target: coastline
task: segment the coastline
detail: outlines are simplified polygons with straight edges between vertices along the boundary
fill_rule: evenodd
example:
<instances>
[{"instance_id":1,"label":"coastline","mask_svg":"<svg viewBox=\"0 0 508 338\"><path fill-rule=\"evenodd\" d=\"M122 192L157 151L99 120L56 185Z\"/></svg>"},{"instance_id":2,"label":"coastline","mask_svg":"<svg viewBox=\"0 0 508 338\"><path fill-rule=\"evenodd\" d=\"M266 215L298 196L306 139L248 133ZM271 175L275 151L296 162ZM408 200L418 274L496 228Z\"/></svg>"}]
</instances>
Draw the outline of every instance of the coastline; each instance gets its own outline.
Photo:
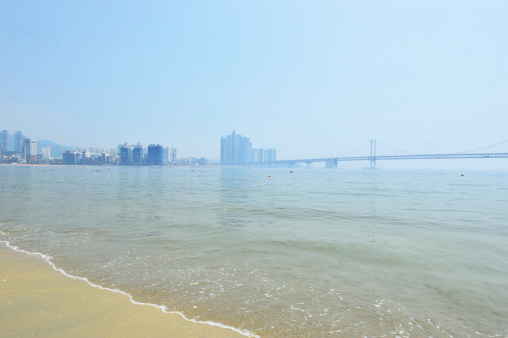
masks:
<instances>
[{"instance_id":1,"label":"coastline","mask_svg":"<svg viewBox=\"0 0 508 338\"><path fill-rule=\"evenodd\" d=\"M28 336L32 335L57 337L80 336L108 337L112 336L133 337L145 336L188 337L242 337L243 335L231 328L221 327L214 323L200 323L184 319L180 314L165 312L163 308L135 302L126 294L119 291L96 287L84 279L66 275L62 270L56 270L49 260L40 254L27 253L12 247L5 242L0 242L0 315L0 324L2 328L2 335L6 337Z\"/></svg>"}]
</instances>

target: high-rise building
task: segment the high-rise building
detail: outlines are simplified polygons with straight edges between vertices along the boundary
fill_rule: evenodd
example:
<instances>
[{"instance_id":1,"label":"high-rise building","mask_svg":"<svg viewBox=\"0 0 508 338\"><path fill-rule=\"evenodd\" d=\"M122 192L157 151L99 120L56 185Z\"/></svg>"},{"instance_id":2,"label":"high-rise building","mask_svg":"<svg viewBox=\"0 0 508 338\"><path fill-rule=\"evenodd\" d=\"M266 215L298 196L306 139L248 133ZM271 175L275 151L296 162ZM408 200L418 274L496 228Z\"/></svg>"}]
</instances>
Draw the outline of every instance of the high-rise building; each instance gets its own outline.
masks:
<instances>
[{"instance_id":1,"label":"high-rise building","mask_svg":"<svg viewBox=\"0 0 508 338\"><path fill-rule=\"evenodd\" d=\"M51 149L50 147L44 147L40 149L41 157L43 159L50 159Z\"/></svg>"},{"instance_id":2,"label":"high-rise building","mask_svg":"<svg viewBox=\"0 0 508 338\"><path fill-rule=\"evenodd\" d=\"M163 149L162 145L158 144L157 145L153 144L152 144L148 146L147 163L149 165L163 165Z\"/></svg>"},{"instance_id":3,"label":"high-rise building","mask_svg":"<svg viewBox=\"0 0 508 338\"><path fill-rule=\"evenodd\" d=\"M256 163L263 162L272 162L276 161L276 150L272 148L265 149L261 148L259 149L253 149L252 154L252 162L258 162Z\"/></svg>"},{"instance_id":4,"label":"high-rise building","mask_svg":"<svg viewBox=\"0 0 508 338\"><path fill-rule=\"evenodd\" d=\"M242 137L239 133L238 135L234 130L231 135L225 137L221 137L221 165L242 165L248 163L252 161L252 144L248 137Z\"/></svg>"},{"instance_id":5,"label":"high-rise building","mask_svg":"<svg viewBox=\"0 0 508 338\"><path fill-rule=\"evenodd\" d=\"M164 147L163 150L163 162L164 164L168 164L169 162L169 147Z\"/></svg>"},{"instance_id":6,"label":"high-rise building","mask_svg":"<svg viewBox=\"0 0 508 338\"><path fill-rule=\"evenodd\" d=\"M24 145L25 151L24 151L26 163L30 163L32 164L37 162L37 140L28 138L24 140Z\"/></svg>"},{"instance_id":7,"label":"high-rise building","mask_svg":"<svg viewBox=\"0 0 508 338\"><path fill-rule=\"evenodd\" d=\"M2 130L0 134L0 146L2 146L3 150L3 152L5 152L9 151L9 132L6 130Z\"/></svg>"},{"instance_id":8,"label":"high-rise building","mask_svg":"<svg viewBox=\"0 0 508 338\"><path fill-rule=\"evenodd\" d=\"M261 149L253 149L252 154L253 154L252 158L252 162L262 162L266 161L266 156L265 149L259 148Z\"/></svg>"},{"instance_id":9,"label":"high-rise building","mask_svg":"<svg viewBox=\"0 0 508 338\"><path fill-rule=\"evenodd\" d=\"M76 165L77 163L77 153L74 151L67 151L63 153L62 154L62 163L65 165Z\"/></svg>"},{"instance_id":10,"label":"high-rise building","mask_svg":"<svg viewBox=\"0 0 508 338\"><path fill-rule=\"evenodd\" d=\"M17 131L15 132L14 151L22 154L23 148L24 137L21 131Z\"/></svg>"},{"instance_id":11,"label":"high-rise building","mask_svg":"<svg viewBox=\"0 0 508 338\"><path fill-rule=\"evenodd\" d=\"M132 163L135 165L140 165L143 163L144 155L144 151L143 147L139 142L137 145L133 146L131 151L132 155Z\"/></svg>"},{"instance_id":12,"label":"high-rise building","mask_svg":"<svg viewBox=\"0 0 508 338\"><path fill-rule=\"evenodd\" d=\"M174 164L176 164L177 160L176 148L171 147L169 150L169 163Z\"/></svg>"},{"instance_id":13,"label":"high-rise building","mask_svg":"<svg viewBox=\"0 0 508 338\"><path fill-rule=\"evenodd\" d=\"M267 150L266 148L266 157L265 161L272 162L276 161L276 150L272 148L268 148Z\"/></svg>"},{"instance_id":14,"label":"high-rise building","mask_svg":"<svg viewBox=\"0 0 508 338\"><path fill-rule=\"evenodd\" d=\"M118 150L119 155L120 159L120 165L129 165L131 161L131 151L130 146L126 143L122 144L124 145L119 145Z\"/></svg>"}]
</instances>

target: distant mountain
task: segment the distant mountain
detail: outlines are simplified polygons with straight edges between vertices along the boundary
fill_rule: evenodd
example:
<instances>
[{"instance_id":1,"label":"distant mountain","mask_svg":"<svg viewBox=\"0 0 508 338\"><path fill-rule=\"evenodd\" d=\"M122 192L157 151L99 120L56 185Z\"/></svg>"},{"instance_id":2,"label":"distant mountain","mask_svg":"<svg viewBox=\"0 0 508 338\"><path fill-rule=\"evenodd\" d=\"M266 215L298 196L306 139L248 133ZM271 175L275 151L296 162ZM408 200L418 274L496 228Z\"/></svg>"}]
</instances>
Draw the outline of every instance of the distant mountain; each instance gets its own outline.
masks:
<instances>
[{"instance_id":1,"label":"distant mountain","mask_svg":"<svg viewBox=\"0 0 508 338\"><path fill-rule=\"evenodd\" d=\"M57 144L56 143L46 139L44 140L38 140L37 143L38 149L45 147L50 147L51 151L50 157L54 158L60 158L62 157L62 153L69 150L73 150L75 148L71 147Z\"/></svg>"}]
</instances>

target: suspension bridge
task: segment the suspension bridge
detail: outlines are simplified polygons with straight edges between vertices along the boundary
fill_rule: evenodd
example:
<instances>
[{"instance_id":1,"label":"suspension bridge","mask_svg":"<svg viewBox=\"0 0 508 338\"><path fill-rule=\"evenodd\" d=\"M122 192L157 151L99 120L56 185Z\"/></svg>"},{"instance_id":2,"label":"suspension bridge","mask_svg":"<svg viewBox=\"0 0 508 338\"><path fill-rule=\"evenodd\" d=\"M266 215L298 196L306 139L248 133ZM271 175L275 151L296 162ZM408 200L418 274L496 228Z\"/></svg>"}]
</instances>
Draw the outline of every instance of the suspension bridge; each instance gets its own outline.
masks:
<instances>
[{"instance_id":1,"label":"suspension bridge","mask_svg":"<svg viewBox=\"0 0 508 338\"><path fill-rule=\"evenodd\" d=\"M370 141L362 145L347 153L337 157L321 158L315 158L288 160L268 161L262 162L248 163L248 165L263 166L275 166L282 164L292 166L303 164L310 168L312 164L318 162L325 163L325 168L337 168L339 162L356 161L368 161L372 169L376 168L376 161L393 160L410 160L433 159L479 159L508 158L508 140L503 141L495 144L463 152L439 154L424 154L411 152L399 149L380 143L375 140ZM378 155L378 145L382 146L384 151L392 151L400 154L382 155Z\"/></svg>"}]
</instances>

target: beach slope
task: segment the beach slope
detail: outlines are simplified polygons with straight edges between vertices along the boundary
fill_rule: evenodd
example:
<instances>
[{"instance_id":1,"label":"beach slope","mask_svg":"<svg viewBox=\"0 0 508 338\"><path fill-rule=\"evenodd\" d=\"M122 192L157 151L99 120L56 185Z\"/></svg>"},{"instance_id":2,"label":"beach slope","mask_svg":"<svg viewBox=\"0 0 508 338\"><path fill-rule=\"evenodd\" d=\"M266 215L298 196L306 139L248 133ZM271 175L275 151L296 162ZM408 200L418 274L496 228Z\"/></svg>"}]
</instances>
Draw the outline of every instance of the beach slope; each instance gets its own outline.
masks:
<instances>
[{"instance_id":1,"label":"beach slope","mask_svg":"<svg viewBox=\"0 0 508 338\"><path fill-rule=\"evenodd\" d=\"M190 322L185 320L177 314L168 314L155 307L135 304L125 295L91 286L83 280L70 278L55 270L40 256L27 254L13 250L0 243L0 325L3 337L24 337L28 336L51 337L243 337L238 333L228 329Z\"/></svg>"}]
</instances>

